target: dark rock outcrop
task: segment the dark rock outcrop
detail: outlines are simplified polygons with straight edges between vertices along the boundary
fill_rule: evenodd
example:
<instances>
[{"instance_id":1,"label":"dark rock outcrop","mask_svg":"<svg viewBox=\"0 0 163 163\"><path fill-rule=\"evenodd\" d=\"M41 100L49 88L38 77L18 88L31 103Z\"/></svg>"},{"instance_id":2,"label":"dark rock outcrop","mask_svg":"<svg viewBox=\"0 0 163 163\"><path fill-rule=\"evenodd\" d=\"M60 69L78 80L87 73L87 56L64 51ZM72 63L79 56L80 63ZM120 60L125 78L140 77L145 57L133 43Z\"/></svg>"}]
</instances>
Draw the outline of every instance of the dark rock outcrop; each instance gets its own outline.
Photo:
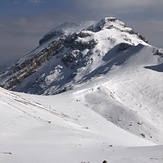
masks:
<instances>
[{"instance_id":1,"label":"dark rock outcrop","mask_svg":"<svg viewBox=\"0 0 163 163\"><path fill-rule=\"evenodd\" d=\"M128 58L128 52L121 61L115 59L121 57L121 53L124 55L126 51L129 51L131 45L133 49L139 44L146 42L145 38L138 34L128 27L122 22L113 17L106 17L100 21L92 24L86 23L82 26L71 23L64 23L60 26L47 33L39 42L40 46L27 55L25 56L0 74L0 86L7 89L26 92L30 93L43 94L53 94L67 90L73 87L71 82L81 82L86 81L97 75L101 73L105 73L109 71L113 65L119 65L125 61L123 60ZM157 51L156 55L161 55ZM114 56L117 54L119 56Z\"/></svg>"}]
</instances>

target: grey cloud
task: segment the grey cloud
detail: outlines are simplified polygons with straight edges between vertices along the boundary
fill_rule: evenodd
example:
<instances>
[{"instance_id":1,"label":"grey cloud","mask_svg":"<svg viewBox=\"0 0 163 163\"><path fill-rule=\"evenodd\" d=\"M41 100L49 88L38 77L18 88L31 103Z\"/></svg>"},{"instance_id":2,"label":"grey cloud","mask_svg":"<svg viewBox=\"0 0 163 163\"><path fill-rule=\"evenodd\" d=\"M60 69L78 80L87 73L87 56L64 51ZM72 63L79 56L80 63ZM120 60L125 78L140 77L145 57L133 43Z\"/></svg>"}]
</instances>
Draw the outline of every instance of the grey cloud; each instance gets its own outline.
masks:
<instances>
[{"instance_id":1,"label":"grey cloud","mask_svg":"<svg viewBox=\"0 0 163 163\"><path fill-rule=\"evenodd\" d=\"M85 0L79 1L73 0L74 3L77 8L80 12L84 12L89 16L96 17L97 15L98 19L100 15L102 18L105 14L105 16L109 15L114 16L125 19L153 19L153 16L155 19L157 14L157 19L162 19L163 12L162 7L163 9L163 1L161 0L154 0L156 1L150 0L144 0L146 1L140 0L99 0Z\"/></svg>"},{"instance_id":2,"label":"grey cloud","mask_svg":"<svg viewBox=\"0 0 163 163\"><path fill-rule=\"evenodd\" d=\"M137 30L140 33L144 35L149 42L149 44L150 44L157 47L162 47L163 49L163 31L162 29L163 25L163 21L156 20L152 20L148 21L144 20L137 21L135 22L130 20L130 21L125 22L130 26Z\"/></svg>"},{"instance_id":3,"label":"grey cloud","mask_svg":"<svg viewBox=\"0 0 163 163\"><path fill-rule=\"evenodd\" d=\"M156 1L150 0L144 0L146 1L140 0L133 0L135 1L128 0L124 0L118 1L120 0L114 0L113 5L115 7L120 8L124 7L122 8L129 8L127 7L136 8L147 8L157 4L163 4L162 0L154 0Z\"/></svg>"},{"instance_id":4,"label":"grey cloud","mask_svg":"<svg viewBox=\"0 0 163 163\"><path fill-rule=\"evenodd\" d=\"M37 3L37 4L41 3L45 3L47 1L43 0L28 0L29 3Z\"/></svg>"},{"instance_id":5,"label":"grey cloud","mask_svg":"<svg viewBox=\"0 0 163 163\"><path fill-rule=\"evenodd\" d=\"M5 26L6 25L0 24L0 28L4 28Z\"/></svg>"},{"instance_id":6,"label":"grey cloud","mask_svg":"<svg viewBox=\"0 0 163 163\"><path fill-rule=\"evenodd\" d=\"M11 18L0 20L2 24L0 28L0 57L1 55L0 65L2 65L6 63L12 62L16 59L23 55L24 55L32 50L37 46L38 46L38 42L42 35L46 33L48 28L50 29L54 25L52 21L45 17L44 18L38 17L25 17L23 18ZM46 23L46 28L45 26Z\"/></svg>"},{"instance_id":7,"label":"grey cloud","mask_svg":"<svg viewBox=\"0 0 163 163\"><path fill-rule=\"evenodd\" d=\"M144 8L149 7L155 5L159 5L163 4L163 1L161 0L154 0L156 1L150 0L144 0L146 1L140 0L113 0L115 1L111 0L82 0L83 1L76 0L78 1L74 0L73 1L74 3L81 7L82 5L82 7L91 8L95 8L95 9L99 8L103 9L110 8L118 9L119 8L126 8L130 7L135 8L139 7L140 8Z\"/></svg>"},{"instance_id":8,"label":"grey cloud","mask_svg":"<svg viewBox=\"0 0 163 163\"><path fill-rule=\"evenodd\" d=\"M19 4L19 0L12 0L12 3Z\"/></svg>"},{"instance_id":9,"label":"grey cloud","mask_svg":"<svg viewBox=\"0 0 163 163\"><path fill-rule=\"evenodd\" d=\"M16 60L21 56L26 54L38 46L39 41L44 34L45 34L56 26L64 22L65 21L77 21L78 19L77 17L75 20L75 17L66 13L52 13L49 15L45 15L29 17L15 17L3 18L5 19L0 18L0 23L1 21L0 28L0 66L2 66L5 64L10 63Z\"/></svg>"},{"instance_id":10,"label":"grey cloud","mask_svg":"<svg viewBox=\"0 0 163 163\"><path fill-rule=\"evenodd\" d=\"M42 3L46 3L48 1L46 0L12 0L13 3L17 4L26 3L24 4L33 3L38 4Z\"/></svg>"}]
</instances>

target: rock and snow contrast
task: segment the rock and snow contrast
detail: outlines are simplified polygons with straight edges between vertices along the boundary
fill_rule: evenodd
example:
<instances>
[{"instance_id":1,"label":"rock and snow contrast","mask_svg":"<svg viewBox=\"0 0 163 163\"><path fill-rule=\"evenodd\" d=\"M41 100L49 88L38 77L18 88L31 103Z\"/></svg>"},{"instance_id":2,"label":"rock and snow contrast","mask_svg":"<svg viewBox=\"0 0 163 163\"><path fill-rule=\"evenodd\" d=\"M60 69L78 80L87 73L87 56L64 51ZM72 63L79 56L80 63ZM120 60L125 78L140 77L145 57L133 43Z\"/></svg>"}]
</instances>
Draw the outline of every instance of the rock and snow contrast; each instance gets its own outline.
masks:
<instances>
[{"instance_id":1,"label":"rock and snow contrast","mask_svg":"<svg viewBox=\"0 0 163 163\"><path fill-rule=\"evenodd\" d=\"M113 17L107 17L98 22L89 21L78 24L70 23L65 23L55 28L48 33L41 39L37 48L19 60L0 74L0 81L1 85L0 94L0 162L9 163L37 163L51 162L70 163L79 163L84 162L99 163L106 159L110 163L163 163L163 157L163 83L163 50L149 45L147 41L144 37L127 26L122 22ZM4 88L11 90L9 91L2 88Z\"/></svg>"},{"instance_id":2,"label":"rock and snow contrast","mask_svg":"<svg viewBox=\"0 0 163 163\"><path fill-rule=\"evenodd\" d=\"M40 46L30 53L18 61L6 71L1 74L0 75L1 86L5 88L34 94L55 94L71 88L76 86L80 82L87 81L96 76L102 73L103 74L108 72L113 67L117 65L122 65L129 57L134 55L144 47L148 46L145 39L123 23L115 18L106 18L96 23L89 22L81 23L77 25L70 23L65 23L46 34L40 41ZM148 47L151 54L155 53L156 48Z\"/></svg>"}]
</instances>

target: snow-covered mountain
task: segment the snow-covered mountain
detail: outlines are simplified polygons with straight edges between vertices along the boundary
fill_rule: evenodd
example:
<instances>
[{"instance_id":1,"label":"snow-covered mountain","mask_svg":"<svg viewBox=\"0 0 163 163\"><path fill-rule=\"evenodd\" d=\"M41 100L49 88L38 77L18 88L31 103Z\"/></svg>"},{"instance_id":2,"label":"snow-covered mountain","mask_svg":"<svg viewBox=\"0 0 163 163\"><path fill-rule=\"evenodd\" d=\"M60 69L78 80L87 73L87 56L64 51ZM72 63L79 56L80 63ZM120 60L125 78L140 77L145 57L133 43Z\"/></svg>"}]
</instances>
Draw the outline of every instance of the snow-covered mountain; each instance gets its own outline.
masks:
<instances>
[{"instance_id":1,"label":"snow-covered mountain","mask_svg":"<svg viewBox=\"0 0 163 163\"><path fill-rule=\"evenodd\" d=\"M40 45L34 50L19 60L14 64L4 71L0 73L0 83L2 87L16 91L15 93L0 88L0 124L1 130L0 139L3 143L0 161L9 162L22 162L22 159L28 162L47 162L47 157L52 162L68 162L73 163L85 161L94 163L101 162L104 157L110 162L130 162L135 163L148 162L162 162L163 128L163 50L149 45L147 41L144 37L127 26L122 22L113 17L107 17L98 22L89 21L78 24L70 23L64 23L47 33L40 41ZM20 147L25 154L19 161L20 156L18 150L15 145ZM16 154L11 158L6 158L6 154L13 151ZM36 94L51 95L49 96L42 96L17 93L22 92ZM152 147L147 147L127 148L133 146L150 146ZM36 156L46 153L44 159ZM30 159L31 153L35 153L35 156ZM54 153L58 154L54 158ZM146 152L142 152L145 148ZM71 156L75 154L75 158Z\"/></svg>"},{"instance_id":2,"label":"snow-covered mountain","mask_svg":"<svg viewBox=\"0 0 163 163\"><path fill-rule=\"evenodd\" d=\"M147 41L139 34L135 32L130 28L120 21L115 18L107 17L96 23L91 21L81 23L77 25L73 23L64 23L58 27L57 27L45 35L40 41L40 46L30 53L24 57L19 60L7 70L0 74L1 86L8 89L25 92L36 94L54 94L70 89L74 87L79 83L90 80L90 78L104 74L111 70L115 66L122 65L129 58L134 55L145 46L151 54L155 54L157 51L157 49L150 46L146 43Z\"/></svg>"},{"instance_id":3,"label":"snow-covered mountain","mask_svg":"<svg viewBox=\"0 0 163 163\"><path fill-rule=\"evenodd\" d=\"M130 132L143 137L154 142L162 142L163 134L163 130L161 126L163 123L163 68L163 55L162 50L148 44L145 38L127 26L122 22L113 17L107 17L98 22L83 22L79 24L69 23L65 23L55 28L44 36L40 41L40 46L24 57L19 60L5 71L0 74L0 79L2 87L16 91L37 94L42 94L51 95L56 94L70 90L74 90L77 98L90 108L118 126Z\"/></svg>"}]
</instances>

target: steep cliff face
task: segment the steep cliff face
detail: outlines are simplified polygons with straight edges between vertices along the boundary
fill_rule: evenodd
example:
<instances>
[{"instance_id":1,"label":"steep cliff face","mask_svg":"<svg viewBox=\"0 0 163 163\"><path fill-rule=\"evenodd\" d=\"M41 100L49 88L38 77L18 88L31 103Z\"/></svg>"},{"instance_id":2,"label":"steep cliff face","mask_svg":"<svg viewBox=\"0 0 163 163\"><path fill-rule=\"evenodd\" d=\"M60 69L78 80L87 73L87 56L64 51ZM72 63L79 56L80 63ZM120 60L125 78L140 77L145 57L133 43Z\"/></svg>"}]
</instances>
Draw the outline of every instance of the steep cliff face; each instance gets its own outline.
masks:
<instances>
[{"instance_id":1,"label":"steep cliff face","mask_svg":"<svg viewBox=\"0 0 163 163\"><path fill-rule=\"evenodd\" d=\"M40 45L34 50L19 60L13 65L8 68L4 71L0 73L1 77L1 86L7 89L12 89L16 87L18 85L25 79L29 76L36 72L37 70L41 68L41 66L45 64L55 55L61 51L62 51L64 45L63 41L66 37L72 33L80 31L84 28L86 28L91 25L93 21L82 22L78 24L70 23L66 22L55 28L51 31L46 34L39 42Z\"/></svg>"},{"instance_id":2,"label":"steep cliff face","mask_svg":"<svg viewBox=\"0 0 163 163\"><path fill-rule=\"evenodd\" d=\"M2 73L1 74L2 77L4 77L2 81L3 85L2 85L4 88L11 89L15 87L15 86L19 84L27 77L31 75L37 71L42 65L52 57L61 49L62 49L61 42L59 41L53 41L48 47L40 51L33 56L20 62L19 61L14 65L13 66L8 68L7 70Z\"/></svg>"},{"instance_id":3,"label":"steep cliff face","mask_svg":"<svg viewBox=\"0 0 163 163\"><path fill-rule=\"evenodd\" d=\"M94 77L97 77L110 71L113 67L121 65L133 55L137 54L141 50L146 47L151 55L161 53L155 48L148 45L146 39L128 27L122 22L112 17L107 17L98 22L84 22L77 25L73 23L65 23L46 34L40 41L40 46L30 53L16 62L16 63L0 74L1 86L8 89L37 94L55 94L66 90L71 89L79 83L85 82ZM154 63L157 64L156 60Z\"/></svg>"}]
</instances>

